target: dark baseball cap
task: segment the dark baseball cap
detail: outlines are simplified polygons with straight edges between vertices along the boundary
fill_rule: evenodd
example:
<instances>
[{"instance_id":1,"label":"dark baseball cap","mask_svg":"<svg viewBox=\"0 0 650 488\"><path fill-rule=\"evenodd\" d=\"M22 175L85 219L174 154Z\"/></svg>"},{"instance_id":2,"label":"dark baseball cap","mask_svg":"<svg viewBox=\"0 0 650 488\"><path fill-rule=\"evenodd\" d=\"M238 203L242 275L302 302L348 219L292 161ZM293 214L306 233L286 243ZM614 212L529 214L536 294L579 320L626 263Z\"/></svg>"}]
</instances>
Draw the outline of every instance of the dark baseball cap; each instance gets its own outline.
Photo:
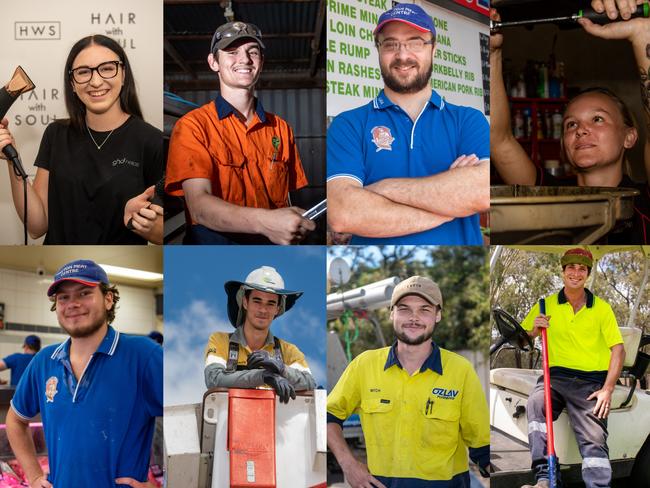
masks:
<instances>
[{"instance_id":1,"label":"dark baseball cap","mask_svg":"<svg viewBox=\"0 0 650 488\"><path fill-rule=\"evenodd\" d=\"M423 32L431 32L435 38L436 33L433 19L420 6L413 4L399 4L385 12L379 17L377 26L373 32L375 36L388 22L398 21L409 25L414 28Z\"/></svg>"},{"instance_id":2,"label":"dark baseball cap","mask_svg":"<svg viewBox=\"0 0 650 488\"><path fill-rule=\"evenodd\" d=\"M39 337L40 336L34 335L27 335L24 340L24 344L36 351L39 351L41 347L41 341Z\"/></svg>"},{"instance_id":3,"label":"dark baseball cap","mask_svg":"<svg viewBox=\"0 0 650 488\"><path fill-rule=\"evenodd\" d=\"M214 54L217 50L224 49L234 42L241 39L250 39L258 43L263 50L265 46L261 40L262 34L259 28L253 24L237 21L224 24L218 27L213 36L211 42L210 52Z\"/></svg>"},{"instance_id":4,"label":"dark baseball cap","mask_svg":"<svg viewBox=\"0 0 650 488\"><path fill-rule=\"evenodd\" d=\"M58 286L64 281L74 281L89 286L96 286L100 283L108 284L109 282L106 272L101 267L91 260L75 260L61 267L54 276L54 281L47 291L48 296L54 295Z\"/></svg>"}]
</instances>

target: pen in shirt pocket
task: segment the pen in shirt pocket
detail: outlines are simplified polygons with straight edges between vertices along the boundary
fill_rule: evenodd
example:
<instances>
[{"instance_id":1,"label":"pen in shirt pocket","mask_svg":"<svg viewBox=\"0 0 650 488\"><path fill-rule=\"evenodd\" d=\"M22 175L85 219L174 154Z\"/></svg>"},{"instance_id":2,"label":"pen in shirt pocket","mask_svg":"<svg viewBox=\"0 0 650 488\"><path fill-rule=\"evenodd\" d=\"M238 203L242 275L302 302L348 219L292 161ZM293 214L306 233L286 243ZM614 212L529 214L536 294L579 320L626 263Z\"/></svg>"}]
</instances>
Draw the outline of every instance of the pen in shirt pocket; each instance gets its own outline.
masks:
<instances>
[{"instance_id":1,"label":"pen in shirt pocket","mask_svg":"<svg viewBox=\"0 0 650 488\"><path fill-rule=\"evenodd\" d=\"M280 145L280 141L279 137L274 135L272 139L272 143L274 150L272 155L271 164L271 169L272 169L276 160L278 154L278 150Z\"/></svg>"},{"instance_id":2,"label":"pen in shirt pocket","mask_svg":"<svg viewBox=\"0 0 650 488\"><path fill-rule=\"evenodd\" d=\"M428 397L425 407L425 415L426 415L430 414L433 408L434 402L429 398Z\"/></svg>"}]
</instances>

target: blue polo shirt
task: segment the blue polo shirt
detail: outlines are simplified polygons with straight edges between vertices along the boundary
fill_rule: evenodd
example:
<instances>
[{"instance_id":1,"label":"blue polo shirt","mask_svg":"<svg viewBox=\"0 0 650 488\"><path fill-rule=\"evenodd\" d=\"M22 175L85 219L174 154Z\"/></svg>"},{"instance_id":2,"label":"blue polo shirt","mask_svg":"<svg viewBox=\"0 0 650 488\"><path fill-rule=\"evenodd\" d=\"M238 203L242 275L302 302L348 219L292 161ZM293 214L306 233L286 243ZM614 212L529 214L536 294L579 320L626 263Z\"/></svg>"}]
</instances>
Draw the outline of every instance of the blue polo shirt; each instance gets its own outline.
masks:
<instances>
[{"instance_id":1,"label":"blue polo shirt","mask_svg":"<svg viewBox=\"0 0 650 488\"><path fill-rule=\"evenodd\" d=\"M437 92L433 91L428 103L414 123L404 110L389 100L382 90L376 98L366 105L340 114L332 122L327 133L327 181L339 177L355 178L363 187L387 178L410 177L424 177L447 171L453 162L461 155L476 154L480 160L489 159L489 124L481 112L473 108L454 105L445 101ZM419 244L482 245L479 218L477 214L468 217L457 218L433 229L409 235L385 238L370 238L354 236L350 244L372 245L385 244Z\"/></svg>"},{"instance_id":2,"label":"blue polo shirt","mask_svg":"<svg viewBox=\"0 0 650 488\"><path fill-rule=\"evenodd\" d=\"M22 353L16 353L8 356L3 359L6 366L11 369L10 382L10 386L16 386L25 370L30 362L34 356L34 354Z\"/></svg>"},{"instance_id":3,"label":"blue polo shirt","mask_svg":"<svg viewBox=\"0 0 650 488\"><path fill-rule=\"evenodd\" d=\"M41 412L48 451L50 472L48 479L55 487L88 487L101 488L116 487L114 480L119 477L131 477L142 482L147 480L148 469L155 416L162 416L163 382L162 348L149 338L124 335L109 327L105 337L87 365L78 383L73 373L69 357L70 339L59 345L48 346L35 356L22 377L11 403L13 409L23 420L29 420Z\"/></svg>"}]
</instances>

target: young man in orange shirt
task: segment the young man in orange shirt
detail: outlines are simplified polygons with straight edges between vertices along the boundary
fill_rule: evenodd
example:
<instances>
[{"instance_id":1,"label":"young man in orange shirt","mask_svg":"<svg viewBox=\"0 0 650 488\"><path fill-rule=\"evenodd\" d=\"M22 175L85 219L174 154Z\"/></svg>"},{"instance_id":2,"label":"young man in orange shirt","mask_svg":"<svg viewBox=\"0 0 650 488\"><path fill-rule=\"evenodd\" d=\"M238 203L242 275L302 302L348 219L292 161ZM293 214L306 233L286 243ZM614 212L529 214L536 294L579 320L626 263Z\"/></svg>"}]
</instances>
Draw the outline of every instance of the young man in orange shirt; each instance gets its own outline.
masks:
<instances>
[{"instance_id":1,"label":"young man in orange shirt","mask_svg":"<svg viewBox=\"0 0 650 488\"><path fill-rule=\"evenodd\" d=\"M226 244L288 244L300 242L315 227L315 223L303 217L304 210L290 205L289 192L307 185L291 127L279 117L265 111L253 93L263 66L265 47L261 39L261 32L256 26L242 22L230 22L219 27L212 38L208 64L219 76L219 94L215 100L187 114L176 123L171 139L167 166L166 191L172 195L185 197L188 226L185 243Z\"/></svg>"}]
</instances>

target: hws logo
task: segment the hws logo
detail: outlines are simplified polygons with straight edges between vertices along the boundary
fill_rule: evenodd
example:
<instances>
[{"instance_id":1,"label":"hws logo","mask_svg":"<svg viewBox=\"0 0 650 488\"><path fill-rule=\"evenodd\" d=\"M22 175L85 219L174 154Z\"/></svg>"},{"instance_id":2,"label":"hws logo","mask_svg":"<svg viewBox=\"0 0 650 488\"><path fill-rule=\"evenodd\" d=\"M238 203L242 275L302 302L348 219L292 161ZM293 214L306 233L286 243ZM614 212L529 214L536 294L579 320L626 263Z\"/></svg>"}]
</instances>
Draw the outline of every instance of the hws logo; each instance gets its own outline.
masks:
<instances>
[{"instance_id":1,"label":"hws logo","mask_svg":"<svg viewBox=\"0 0 650 488\"><path fill-rule=\"evenodd\" d=\"M459 391L459 390L446 389L440 388L435 388L432 390L432 394L442 399L455 399Z\"/></svg>"},{"instance_id":2,"label":"hws logo","mask_svg":"<svg viewBox=\"0 0 650 488\"><path fill-rule=\"evenodd\" d=\"M15 40L61 40L61 21L26 21L24 22L15 22Z\"/></svg>"}]
</instances>

